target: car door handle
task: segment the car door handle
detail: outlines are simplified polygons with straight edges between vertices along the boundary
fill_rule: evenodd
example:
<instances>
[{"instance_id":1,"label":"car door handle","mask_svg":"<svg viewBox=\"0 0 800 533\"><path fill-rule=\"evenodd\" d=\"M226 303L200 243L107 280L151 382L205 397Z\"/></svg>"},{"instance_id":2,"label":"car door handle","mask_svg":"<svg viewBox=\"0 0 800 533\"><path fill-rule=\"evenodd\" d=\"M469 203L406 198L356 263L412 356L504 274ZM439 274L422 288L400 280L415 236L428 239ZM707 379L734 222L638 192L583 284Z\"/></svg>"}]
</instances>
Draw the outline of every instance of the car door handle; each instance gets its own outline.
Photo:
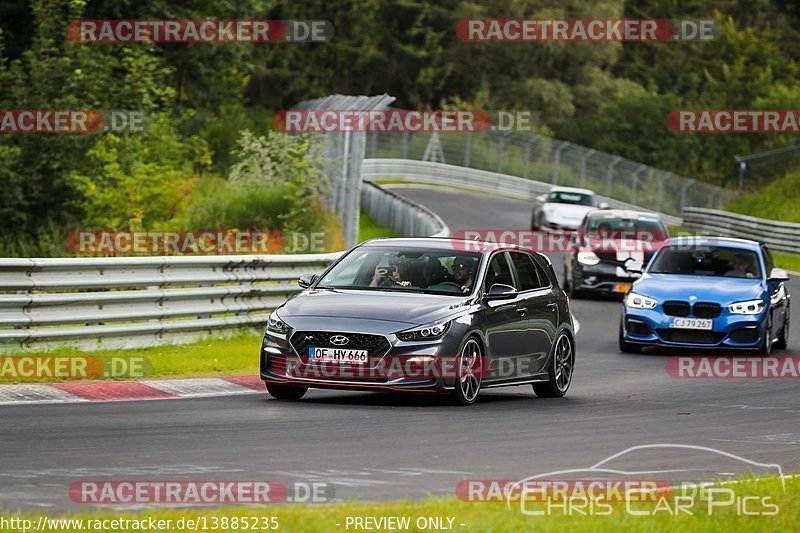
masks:
<instances>
[{"instance_id":1,"label":"car door handle","mask_svg":"<svg viewBox=\"0 0 800 533\"><path fill-rule=\"evenodd\" d=\"M557 309L557 304L553 302L546 304L546 307L554 311Z\"/></svg>"},{"instance_id":2,"label":"car door handle","mask_svg":"<svg viewBox=\"0 0 800 533\"><path fill-rule=\"evenodd\" d=\"M527 311L527 308L525 307L520 307L516 309L516 312L521 315L525 315Z\"/></svg>"}]
</instances>

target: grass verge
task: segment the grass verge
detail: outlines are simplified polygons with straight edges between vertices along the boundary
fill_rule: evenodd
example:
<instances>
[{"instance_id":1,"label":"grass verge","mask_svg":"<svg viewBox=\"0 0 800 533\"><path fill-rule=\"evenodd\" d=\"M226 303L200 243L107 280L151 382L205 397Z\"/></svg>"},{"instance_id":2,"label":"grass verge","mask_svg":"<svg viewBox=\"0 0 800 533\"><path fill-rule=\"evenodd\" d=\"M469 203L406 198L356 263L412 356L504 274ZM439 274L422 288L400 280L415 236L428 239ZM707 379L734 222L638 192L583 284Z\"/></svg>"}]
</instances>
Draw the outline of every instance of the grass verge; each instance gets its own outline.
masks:
<instances>
[{"instance_id":1,"label":"grass verge","mask_svg":"<svg viewBox=\"0 0 800 533\"><path fill-rule=\"evenodd\" d=\"M373 221L364 211L360 212L358 237L359 243L374 238L385 238L400 237L400 235L390 228L382 226Z\"/></svg>"},{"instance_id":2,"label":"grass verge","mask_svg":"<svg viewBox=\"0 0 800 533\"><path fill-rule=\"evenodd\" d=\"M793 173L775 180L761 189L743 194L735 198L725 206L730 211L760 218L790 222L800 222L800 185L800 173Z\"/></svg>"},{"instance_id":3,"label":"grass verge","mask_svg":"<svg viewBox=\"0 0 800 533\"><path fill-rule=\"evenodd\" d=\"M494 532L517 531L654 531L768 531L773 532L796 531L800 522L800 478L787 478L785 492L778 477L757 478L740 478L738 483L723 486L734 492L714 495L712 500L717 504L730 501L725 505L713 505L709 514L707 498L695 496L691 502L685 499L682 512L675 513L675 495L664 495L662 501L649 503L613 503L605 516L600 516L597 506L594 513L576 511L566 502L554 502L548 514L546 503L526 504L526 509L542 511L545 515L533 516L522 512L519 503L512 503L510 510L503 502L484 503L463 502L454 498L433 498L418 502L316 504L312 505L291 504L254 508L250 507L170 510L146 510L139 513L126 512L88 511L50 518L80 520L84 523L61 523L57 528L52 521L47 531L76 532L86 525L88 520L124 519L172 520L171 527L162 527L151 531L181 531L176 526L182 518L185 530L193 529L186 526L186 520L200 521L199 531L229 531L253 529L252 525L266 523L274 516L280 531L334 531L365 530L354 526L353 519L370 517L377 520L390 517L408 518L408 527L403 531L431 531L431 522L416 522L421 519L441 518L445 529L457 531L481 531ZM12 516L33 521L29 525L36 525L40 515L29 514ZM126 532L142 530L129 525L121 524L112 531ZM387 531L389 527L373 524L370 530ZM744 515L743 509L751 513L773 513L769 515ZM627 509L632 509L646 514L633 516ZM10 532L24 531L21 527L3 529ZM113 530L107 527L95 531ZM447 527L451 518L452 528ZM241 527L247 521L248 528Z\"/></svg>"}]
</instances>

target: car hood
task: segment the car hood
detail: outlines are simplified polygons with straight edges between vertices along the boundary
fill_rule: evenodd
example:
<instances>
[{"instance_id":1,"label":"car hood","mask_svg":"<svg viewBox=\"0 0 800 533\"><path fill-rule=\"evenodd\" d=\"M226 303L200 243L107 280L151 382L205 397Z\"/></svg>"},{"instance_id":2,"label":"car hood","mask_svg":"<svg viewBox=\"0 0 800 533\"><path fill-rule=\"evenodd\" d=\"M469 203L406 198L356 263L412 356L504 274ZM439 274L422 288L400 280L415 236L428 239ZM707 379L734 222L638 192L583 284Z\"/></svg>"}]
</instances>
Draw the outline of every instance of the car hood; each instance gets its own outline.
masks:
<instances>
[{"instance_id":1,"label":"car hood","mask_svg":"<svg viewBox=\"0 0 800 533\"><path fill-rule=\"evenodd\" d=\"M667 300L688 300L692 296L696 296L697 301L702 301L718 303L723 305L739 301L743 301L761 298L764 291L762 281L758 279L716 277L661 274L646 274L634 283L633 291L662 301Z\"/></svg>"},{"instance_id":2,"label":"car hood","mask_svg":"<svg viewBox=\"0 0 800 533\"><path fill-rule=\"evenodd\" d=\"M305 317L314 317L334 320L340 319L389 322L400 326L421 325L450 316L466 305L469 299L459 295L429 295L414 293L387 292L363 290L319 289L304 292L286 302L279 312L282 319L293 325L295 320L306 323Z\"/></svg>"},{"instance_id":3,"label":"car hood","mask_svg":"<svg viewBox=\"0 0 800 533\"><path fill-rule=\"evenodd\" d=\"M563 221L578 224L582 221L586 213L597 209L596 207L570 204L546 203L543 208L549 220L557 222L560 220Z\"/></svg>"}]
</instances>

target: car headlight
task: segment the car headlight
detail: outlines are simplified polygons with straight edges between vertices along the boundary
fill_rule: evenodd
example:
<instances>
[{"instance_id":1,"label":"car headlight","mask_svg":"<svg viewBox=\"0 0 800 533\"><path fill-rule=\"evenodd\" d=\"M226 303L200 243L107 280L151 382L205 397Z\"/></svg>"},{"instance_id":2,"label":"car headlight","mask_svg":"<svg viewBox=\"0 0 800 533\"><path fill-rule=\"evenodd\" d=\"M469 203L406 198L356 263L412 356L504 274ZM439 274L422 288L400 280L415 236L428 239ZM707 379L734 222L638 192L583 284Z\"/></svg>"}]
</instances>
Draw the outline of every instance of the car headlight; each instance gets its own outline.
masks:
<instances>
[{"instance_id":1,"label":"car headlight","mask_svg":"<svg viewBox=\"0 0 800 533\"><path fill-rule=\"evenodd\" d=\"M404 331L396 334L398 338L403 341L419 341L436 340L442 338L448 331L451 323L449 322L436 322Z\"/></svg>"},{"instance_id":2,"label":"car headlight","mask_svg":"<svg viewBox=\"0 0 800 533\"><path fill-rule=\"evenodd\" d=\"M632 292L631 292L625 297L625 302L626 306L633 308L640 309L650 309L655 308L658 303L656 299L652 298Z\"/></svg>"},{"instance_id":3,"label":"car headlight","mask_svg":"<svg viewBox=\"0 0 800 533\"><path fill-rule=\"evenodd\" d=\"M761 313L765 307L765 301L758 299L754 300L733 303L728 305L729 312L736 314L753 315Z\"/></svg>"},{"instance_id":4,"label":"car headlight","mask_svg":"<svg viewBox=\"0 0 800 533\"><path fill-rule=\"evenodd\" d=\"M268 317L267 326L267 331L283 334L287 334L291 327L278 317L274 310Z\"/></svg>"},{"instance_id":5,"label":"car headlight","mask_svg":"<svg viewBox=\"0 0 800 533\"><path fill-rule=\"evenodd\" d=\"M577 257L579 263L590 266L596 265L600 262L600 258L592 251L579 251Z\"/></svg>"}]
</instances>

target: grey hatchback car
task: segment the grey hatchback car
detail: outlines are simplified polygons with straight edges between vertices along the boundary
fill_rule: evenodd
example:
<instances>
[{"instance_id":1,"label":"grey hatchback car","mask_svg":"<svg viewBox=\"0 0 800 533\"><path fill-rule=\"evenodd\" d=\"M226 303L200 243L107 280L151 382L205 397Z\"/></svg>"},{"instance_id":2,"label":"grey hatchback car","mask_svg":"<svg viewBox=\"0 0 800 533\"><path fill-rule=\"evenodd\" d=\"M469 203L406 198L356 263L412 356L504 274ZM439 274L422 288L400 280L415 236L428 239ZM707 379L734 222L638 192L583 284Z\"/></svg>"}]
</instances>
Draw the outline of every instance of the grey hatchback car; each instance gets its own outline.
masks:
<instances>
[{"instance_id":1,"label":"grey hatchback car","mask_svg":"<svg viewBox=\"0 0 800 533\"><path fill-rule=\"evenodd\" d=\"M549 259L541 254L495 243L434 238L373 239L354 247L319 275L309 273L298 280L304 291L285 302L270 315L261 347L260 374L271 396L285 400L299 400L309 388L418 392L447 392L461 405L473 404L482 388L531 384L537 396L563 397L571 383L575 361L575 333L567 295L560 289Z\"/></svg>"}]
</instances>

